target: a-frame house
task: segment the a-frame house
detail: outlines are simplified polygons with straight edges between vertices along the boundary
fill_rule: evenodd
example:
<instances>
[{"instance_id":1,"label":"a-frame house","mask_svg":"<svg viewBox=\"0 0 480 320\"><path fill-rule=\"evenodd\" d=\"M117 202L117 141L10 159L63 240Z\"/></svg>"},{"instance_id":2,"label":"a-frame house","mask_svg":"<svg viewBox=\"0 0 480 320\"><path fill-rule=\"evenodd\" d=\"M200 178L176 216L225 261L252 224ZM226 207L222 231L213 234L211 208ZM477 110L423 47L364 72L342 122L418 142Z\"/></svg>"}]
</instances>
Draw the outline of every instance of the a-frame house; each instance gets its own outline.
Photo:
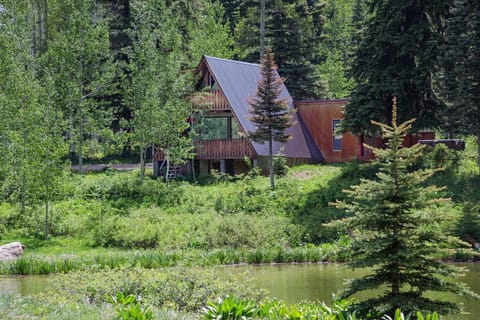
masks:
<instances>
[{"instance_id":1,"label":"a-frame house","mask_svg":"<svg viewBox=\"0 0 480 320\"><path fill-rule=\"evenodd\" d=\"M235 174L245 170L245 157L251 159L252 163L263 169L267 168L268 145L255 143L247 138L247 133L255 130L254 124L249 120L250 116L248 100L255 95L257 83L260 79L260 65L251 63L223 59L207 56L203 56L201 61L197 68L198 81L196 89L199 94L193 98L194 104L194 111L202 117L202 124L198 130L200 134L194 142L195 148L195 167L199 175L208 174L212 169L231 174ZM280 152L286 157L288 165L321 162L322 156L301 119L295 113L293 126L286 130L292 137L286 144L274 143L273 153L276 154ZM285 85L282 85L280 97L287 100L289 108L294 108L293 101ZM192 125L196 125L194 120Z\"/></svg>"}]
</instances>

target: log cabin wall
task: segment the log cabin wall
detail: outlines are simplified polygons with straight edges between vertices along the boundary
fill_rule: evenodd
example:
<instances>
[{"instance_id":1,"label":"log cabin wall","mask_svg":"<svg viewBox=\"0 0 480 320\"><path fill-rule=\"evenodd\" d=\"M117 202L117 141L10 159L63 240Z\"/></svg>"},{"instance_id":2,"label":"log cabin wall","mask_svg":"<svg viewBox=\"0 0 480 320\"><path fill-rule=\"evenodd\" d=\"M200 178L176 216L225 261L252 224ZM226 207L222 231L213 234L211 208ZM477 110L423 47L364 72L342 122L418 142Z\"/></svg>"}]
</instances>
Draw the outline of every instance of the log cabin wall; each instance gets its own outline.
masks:
<instances>
[{"instance_id":1,"label":"log cabin wall","mask_svg":"<svg viewBox=\"0 0 480 320\"><path fill-rule=\"evenodd\" d=\"M338 100L324 100L296 101L294 102L300 116L306 125L315 143L324 157L324 161L329 163L349 161L358 159L359 145L359 138L348 133L342 135L335 138L334 133L334 126L338 125L343 117L343 108L348 101L344 99Z\"/></svg>"}]
</instances>

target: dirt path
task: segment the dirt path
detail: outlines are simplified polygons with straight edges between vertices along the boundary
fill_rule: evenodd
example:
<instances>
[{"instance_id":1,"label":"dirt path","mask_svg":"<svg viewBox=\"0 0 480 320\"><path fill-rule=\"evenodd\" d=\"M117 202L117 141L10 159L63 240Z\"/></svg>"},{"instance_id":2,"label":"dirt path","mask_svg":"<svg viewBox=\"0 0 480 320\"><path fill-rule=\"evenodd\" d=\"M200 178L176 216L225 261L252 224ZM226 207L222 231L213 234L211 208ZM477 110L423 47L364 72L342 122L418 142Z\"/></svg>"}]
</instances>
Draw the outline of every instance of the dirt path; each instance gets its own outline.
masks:
<instances>
[{"instance_id":1,"label":"dirt path","mask_svg":"<svg viewBox=\"0 0 480 320\"><path fill-rule=\"evenodd\" d=\"M85 165L83 166L84 172L95 172L102 171L109 167L112 168L117 171L127 171L137 169L139 168L139 164L88 164L90 165ZM70 170L78 172L79 170L79 166L77 165L72 165ZM148 168L152 168L152 163L146 163L146 167Z\"/></svg>"}]
</instances>

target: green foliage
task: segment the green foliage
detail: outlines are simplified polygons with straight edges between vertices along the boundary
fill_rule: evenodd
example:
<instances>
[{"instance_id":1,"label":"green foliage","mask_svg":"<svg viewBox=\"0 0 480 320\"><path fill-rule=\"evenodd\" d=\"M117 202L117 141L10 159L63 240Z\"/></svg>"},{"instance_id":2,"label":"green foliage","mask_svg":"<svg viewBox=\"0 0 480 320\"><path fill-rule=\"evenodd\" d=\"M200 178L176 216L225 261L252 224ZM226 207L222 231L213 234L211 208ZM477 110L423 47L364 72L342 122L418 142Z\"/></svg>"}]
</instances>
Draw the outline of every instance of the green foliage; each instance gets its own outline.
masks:
<instances>
[{"instance_id":1,"label":"green foliage","mask_svg":"<svg viewBox=\"0 0 480 320\"><path fill-rule=\"evenodd\" d=\"M276 0L274 1L266 1L265 43L272 47L273 51L277 53L277 60L280 74L287 79L289 91L296 100L321 98L325 90L317 66L321 58L319 49L322 39L323 15L323 3L318 1L297 0L293 1ZM258 62L260 56L259 52L260 24L260 7L257 1L243 1L236 4L230 4L226 7L237 16L230 16L232 22L236 22L234 27L235 45L238 56L251 62Z\"/></svg>"},{"instance_id":2,"label":"green foliage","mask_svg":"<svg viewBox=\"0 0 480 320\"><path fill-rule=\"evenodd\" d=\"M321 320L355 320L374 319L397 320L407 320L411 319L424 320L438 320L440 316L435 312L424 315L420 311L404 314L400 309L396 309L393 316L378 314L376 317L372 315L364 317L357 315L352 302L345 300L334 301L332 308L323 303L304 302L297 304L289 305L277 300L266 300L256 303L254 301L241 299L233 296L229 296L224 299L219 299L217 303L209 303L202 310L203 319L226 319L230 320L241 319L279 319L300 320L304 319Z\"/></svg>"},{"instance_id":3,"label":"green foliage","mask_svg":"<svg viewBox=\"0 0 480 320\"><path fill-rule=\"evenodd\" d=\"M109 29L106 18L106 13L99 8L96 2L92 0L84 1L80 4L67 0L61 0L49 4L46 9L44 19L48 21L48 25L44 29L48 34L44 36L47 41L46 50L39 59L44 77L52 81L50 92L56 111L62 115L65 135L65 141L69 142L71 157L77 157L82 172L84 154L90 152L89 156L106 153L109 148L105 146L117 143L116 137L107 129L112 120L112 114L108 109L108 105L104 98L112 91L112 84L115 74L115 67L109 39Z\"/></svg>"},{"instance_id":4,"label":"green foliage","mask_svg":"<svg viewBox=\"0 0 480 320\"><path fill-rule=\"evenodd\" d=\"M42 252L26 254L17 260L0 263L0 275L44 275L60 273L67 273L79 270L99 269L118 269L128 267L156 268L178 266L208 266L247 263L251 264L270 263L301 263L305 262L312 263L320 262L345 261L345 243L340 242L332 244L326 244L319 246L309 245L295 248L281 247L249 249L245 248L224 248L207 250L198 245L192 243L192 248L181 250L125 250L121 251L110 249L108 251L88 248L78 249L68 245L68 253L60 252L52 254L52 248L46 245ZM30 241L26 247L33 249L35 244ZM79 253L72 254L73 250Z\"/></svg>"},{"instance_id":5,"label":"green foliage","mask_svg":"<svg viewBox=\"0 0 480 320\"><path fill-rule=\"evenodd\" d=\"M425 296L426 291L450 292L475 297L479 297L463 285L452 281L452 278L459 276L463 270L439 262L435 256L444 252L463 248L466 244L442 231L441 225L449 220L449 215L442 211L440 203L449 200L441 198L442 189L432 185L425 186L424 182L434 174L435 170L416 170L412 169L424 146L418 144L410 148L403 148L402 141L414 120L409 120L397 126L396 98L394 98L391 126L373 122L381 127L384 137L388 140L385 149L370 148L374 151L380 169L374 180L363 179L360 184L343 191L350 197L345 201L337 201L335 205L354 215L339 222L349 232L353 233L350 251L349 265L355 268L372 267L373 271L368 275L351 281L342 296L348 297L357 292L384 286L388 288L383 294L360 302L359 307L364 313L375 311L392 315L397 307L409 311L419 310L446 313L458 311L460 306L448 301L434 300Z\"/></svg>"},{"instance_id":6,"label":"green foliage","mask_svg":"<svg viewBox=\"0 0 480 320\"><path fill-rule=\"evenodd\" d=\"M254 289L248 278L240 276L231 276L223 275L214 269L206 268L170 268L154 270L139 268L122 268L115 270L110 270L79 272L60 277L55 289L58 295L67 293L72 300L77 301L87 300L90 304L100 305L111 300L118 292L126 296L142 297L142 304L154 307L167 307L171 309L182 311L199 311L210 300L216 297L232 294L241 298L252 298L256 300L262 297L263 293Z\"/></svg>"},{"instance_id":7,"label":"green foliage","mask_svg":"<svg viewBox=\"0 0 480 320\"><path fill-rule=\"evenodd\" d=\"M320 51L322 56L322 60L318 68L326 87L324 96L327 98L344 98L349 97L354 85L353 79L347 74L349 70L351 62L351 56L354 48L352 44L356 35L354 31L353 20L353 15L354 5L352 0L328 0L325 5L324 12L325 20L322 32L323 40L320 45Z\"/></svg>"},{"instance_id":8,"label":"green foliage","mask_svg":"<svg viewBox=\"0 0 480 320\"><path fill-rule=\"evenodd\" d=\"M286 176L288 173L288 168L286 158L282 152L280 152L274 156L273 161L273 166L275 174L279 176Z\"/></svg>"},{"instance_id":9,"label":"green foliage","mask_svg":"<svg viewBox=\"0 0 480 320\"><path fill-rule=\"evenodd\" d=\"M207 306L202 309L203 318L208 320L212 319L239 320L250 318L256 313L256 309L252 301L247 301L241 300L235 297L230 295L223 299L219 298L217 303L207 303Z\"/></svg>"},{"instance_id":10,"label":"green foliage","mask_svg":"<svg viewBox=\"0 0 480 320\"><path fill-rule=\"evenodd\" d=\"M124 102L131 111L133 116L130 122L133 142L139 145L141 170L140 178L143 182L145 165L144 154L147 147L153 144L158 148L163 150L167 160L176 163L181 163L190 157L191 145L189 139L182 134L188 127L188 123L184 120L189 116L190 108L184 93L187 81L186 75L181 72L182 62L179 51L181 39L176 30L180 27L165 3L152 1L146 2L138 1L131 4L133 22L129 33L132 43L129 49L129 61L124 86L125 93Z\"/></svg>"},{"instance_id":11,"label":"green foliage","mask_svg":"<svg viewBox=\"0 0 480 320\"><path fill-rule=\"evenodd\" d=\"M456 229L457 228L456 232L463 240L468 242L472 245L480 242L480 205L476 204L472 202L468 202L464 204L461 216L457 223ZM478 251L480 248L476 248Z\"/></svg>"},{"instance_id":12,"label":"green foliage","mask_svg":"<svg viewBox=\"0 0 480 320\"><path fill-rule=\"evenodd\" d=\"M271 188L274 189L273 142L287 142L290 136L284 131L292 125L292 114L294 110L289 110L288 105L286 100L280 98L281 88L284 80L276 75L276 67L274 59L274 55L270 47L267 47L265 55L262 60L260 69L261 79L257 84L257 89L255 97L248 102L251 107L251 120L256 128L254 132L248 132L249 138L256 142L261 144L268 143L269 157L269 169Z\"/></svg>"},{"instance_id":13,"label":"green foliage","mask_svg":"<svg viewBox=\"0 0 480 320\"><path fill-rule=\"evenodd\" d=\"M190 20L189 23L189 31L191 35L190 52L189 62L194 67L200 60L202 55L206 55L228 59L232 58L233 52L234 41L229 29L228 24L224 23L224 9L220 2L208 0L210 1L204 1L205 9L205 13L199 16L199 21L197 22Z\"/></svg>"},{"instance_id":14,"label":"green foliage","mask_svg":"<svg viewBox=\"0 0 480 320\"><path fill-rule=\"evenodd\" d=\"M291 228L288 219L277 216L268 216L264 214L255 215L240 213L234 215L210 214L200 214L192 215L188 213L169 214L157 209L140 209L127 216L110 215L94 221L95 228L92 237L93 245L133 248L185 249L191 247L198 247L211 249L218 248L266 248L273 247L283 242L288 242L286 229ZM292 242L299 242L295 238Z\"/></svg>"},{"instance_id":15,"label":"green foliage","mask_svg":"<svg viewBox=\"0 0 480 320\"><path fill-rule=\"evenodd\" d=\"M413 118L417 119L414 129L431 128L439 125L440 113L446 105L438 98L434 89L432 74L437 70L443 36L442 32L451 0L417 1L375 0L369 3L369 14L365 22L365 28L361 34L360 42L355 51L355 58L351 65L356 85L345 108L345 118L342 124L344 128L355 134L378 132L378 128L371 124L370 119L379 122L390 123L393 96L399 97L398 118L400 122Z\"/></svg>"},{"instance_id":16,"label":"green foliage","mask_svg":"<svg viewBox=\"0 0 480 320\"><path fill-rule=\"evenodd\" d=\"M427 148L424 152L424 156L420 160L427 168L436 169L443 169L449 171L457 171L460 166L461 155L459 151L451 150L444 144L439 144L432 148Z\"/></svg>"},{"instance_id":17,"label":"green foliage","mask_svg":"<svg viewBox=\"0 0 480 320\"><path fill-rule=\"evenodd\" d=\"M112 302L118 306L115 307L116 315L112 320L153 320L153 312L147 308L143 308L136 296L132 295L125 296L123 293L118 292L112 299Z\"/></svg>"},{"instance_id":18,"label":"green foliage","mask_svg":"<svg viewBox=\"0 0 480 320\"><path fill-rule=\"evenodd\" d=\"M450 133L475 135L480 142L480 109L479 105L480 87L479 75L480 67L477 57L480 50L480 44L478 40L480 36L480 6L477 0L454 0L451 8L445 32L446 42L443 48L443 70L441 80L443 95L448 102L448 106L443 115L443 127ZM476 153L478 167L480 167L480 147L478 147Z\"/></svg>"}]
</instances>

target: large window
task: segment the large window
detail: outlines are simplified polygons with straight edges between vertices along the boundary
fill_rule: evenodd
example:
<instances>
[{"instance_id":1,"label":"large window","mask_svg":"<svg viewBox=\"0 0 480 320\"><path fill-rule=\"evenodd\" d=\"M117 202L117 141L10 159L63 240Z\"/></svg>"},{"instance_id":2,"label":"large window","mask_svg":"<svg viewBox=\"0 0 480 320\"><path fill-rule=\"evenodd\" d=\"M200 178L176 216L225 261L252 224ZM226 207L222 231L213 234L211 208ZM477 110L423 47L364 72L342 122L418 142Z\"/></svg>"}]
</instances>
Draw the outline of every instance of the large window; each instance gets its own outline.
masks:
<instances>
[{"instance_id":1,"label":"large window","mask_svg":"<svg viewBox=\"0 0 480 320\"><path fill-rule=\"evenodd\" d=\"M341 120L335 119L332 122L332 137L333 144L332 142L333 150L336 151L341 151L342 149L342 140L343 136L338 130L338 128L341 122Z\"/></svg>"},{"instance_id":2,"label":"large window","mask_svg":"<svg viewBox=\"0 0 480 320\"><path fill-rule=\"evenodd\" d=\"M240 132L240 128L236 120L232 117L213 117L209 118L205 118L202 120L201 131L201 139L205 140L216 139L236 139L241 137L239 133Z\"/></svg>"}]
</instances>

